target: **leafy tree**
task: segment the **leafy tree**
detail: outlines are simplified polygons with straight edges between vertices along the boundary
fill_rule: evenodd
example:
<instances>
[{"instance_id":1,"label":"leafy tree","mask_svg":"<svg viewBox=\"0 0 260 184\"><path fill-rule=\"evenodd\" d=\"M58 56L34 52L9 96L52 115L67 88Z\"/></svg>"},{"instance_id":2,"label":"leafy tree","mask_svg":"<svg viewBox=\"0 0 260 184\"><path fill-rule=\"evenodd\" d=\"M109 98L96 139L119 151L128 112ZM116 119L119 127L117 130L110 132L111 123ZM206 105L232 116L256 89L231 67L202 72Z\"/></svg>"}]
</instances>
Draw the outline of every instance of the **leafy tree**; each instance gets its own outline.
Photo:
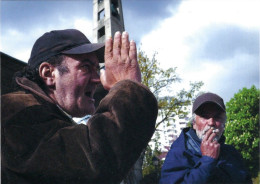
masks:
<instances>
[{"instance_id":1,"label":"leafy tree","mask_svg":"<svg viewBox=\"0 0 260 184\"><path fill-rule=\"evenodd\" d=\"M150 146L147 147L145 155L143 162L143 175L148 175L152 173L158 173L163 163L158 157L160 156L161 152L159 149L159 145L160 143L158 141L159 137L159 133L157 130L155 133L155 138L151 141L154 141L155 145L154 151ZM157 165L154 165L154 160L155 158L158 162Z\"/></svg>"},{"instance_id":2,"label":"leafy tree","mask_svg":"<svg viewBox=\"0 0 260 184\"><path fill-rule=\"evenodd\" d=\"M239 150L245 160L245 164L249 169L251 173L252 177L255 177L259 171L259 111L259 99L260 91L254 85L250 89L244 88L234 95L234 96L230 101L226 103L227 118L227 122L225 130L226 143L233 145L238 150Z\"/></svg>"},{"instance_id":3,"label":"leafy tree","mask_svg":"<svg viewBox=\"0 0 260 184\"><path fill-rule=\"evenodd\" d=\"M156 127L155 135L152 141L155 145L154 151L150 146L147 147L146 152L144 159L143 166L143 176L148 175L156 171L156 169L160 171L160 168L155 168L152 162L152 158L157 157L161 154L159 148L159 144L158 140L160 136L158 128L159 126L164 124L167 126L169 126L170 121L174 121L174 116L184 115L184 116L190 113L181 107L190 105L192 100L195 96L195 92L196 93L204 83L200 82L190 83L190 89L186 90L174 91L174 93L171 91L173 86L171 85L174 83L181 82L181 80L176 73L176 67L165 70L159 67L160 63L159 63L156 58L157 53L155 53L151 59L147 57L144 52L139 50L138 55L138 59L142 76L142 83L147 86L153 93L156 97L158 101L158 108L159 106L158 117ZM162 162L159 162L159 167L162 167ZM164 95L167 93L172 95Z\"/></svg>"},{"instance_id":4,"label":"leafy tree","mask_svg":"<svg viewBox=\"0 0 260 184\"><path fill-rule=\"evenodd\" d=\"M182 107L190 105L193 98L194 98L195 94L201 87L204 84L201 82L190 83L190 90L185 90L183 89L178 92L175 91L175 95L168 96L162 95L166 92L172 92L172 84L177 82L181 82L181 80L176 73L176 67L165 70L159 67L160 63L156 60L156 52L153 56L152 59L148 58L143 51L138 51L138 59L140 68L142 75L142 83L148 87L153 93L157 99L159 108L158 117L161 117L156 124L156 128L163 123L166 123L170 121L177 115L187 115L189 112L184 111Z\"/></svg>"},{"instance_id":5,"label":"leafy tree","mask_svg":"<svg viewBox=\"0 0 260 184\"><path fill-rule=\"evenodd\" d=\"M148 145L143 155L139 158L144 160L141 162L138 161L136 164L143 163L142 167L143 180L141 182L142 184L147 183L151 184L153 183L157 183L163 162L159 160L157 167L153 163L153 159L159 157L161 153L159 147L161 143L158 141L160 137L160 133L158 127L163 124L169 126L171 121L174 121L175 116L183 115L185 116L189 113L183 107L191 104L191 102L195 96L195 92L196 93L204 83L200 82L190 83L190 89L171 92L173 83L181 82L181 80L176 73L176 68L170 68L166 70L161 68L159 63L156 58L157 53L154 54L151 59L147 57L143 51L139 50L138 55L138 60L140 68L142 75L142 83L148 87L155 96L157 98L159 111L157 120L156 125L155 135L151 141L154 145L154 148ZM124 183L131 184L134 179L131 177L135 177L133 169L129 174L127 178L124 179ZM171 93L171 95L164 95L167 93ZM140 168L140 167L135 165L135 168Z\"/></svg>"}]
</instances>

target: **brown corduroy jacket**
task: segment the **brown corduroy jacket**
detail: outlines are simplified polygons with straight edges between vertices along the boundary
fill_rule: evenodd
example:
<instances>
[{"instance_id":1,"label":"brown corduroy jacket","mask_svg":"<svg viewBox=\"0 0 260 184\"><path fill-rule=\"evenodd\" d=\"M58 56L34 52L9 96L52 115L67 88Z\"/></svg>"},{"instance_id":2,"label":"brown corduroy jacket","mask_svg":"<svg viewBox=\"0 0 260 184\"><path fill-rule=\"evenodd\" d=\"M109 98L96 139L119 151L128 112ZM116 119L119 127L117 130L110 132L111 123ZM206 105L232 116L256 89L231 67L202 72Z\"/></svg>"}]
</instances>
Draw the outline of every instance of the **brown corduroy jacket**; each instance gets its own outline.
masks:
<instances>
[{"instance_id":1,"label":"brown corduroy jacket","mask_svg":"<svg viewBox=\"0 0 260 184\"><path fill-rule=\"evenodd\" d=\"M119 183L126 175L148 143L155 129L155 123L158 111L157 102L153 94L144 86L138 83L128 80L119 82L114 86L100 103L94 114L89 120L87 125L79 124L75 123L59 109L45 93L34 83L25 78L17 78L18 84L26 90L3 95L1 99L1 120L2 132L1 137L2 145L1 149L2 153L1 157L2 183L54 183L52 184L61 183Z\"/></svg>"}]
</instances>

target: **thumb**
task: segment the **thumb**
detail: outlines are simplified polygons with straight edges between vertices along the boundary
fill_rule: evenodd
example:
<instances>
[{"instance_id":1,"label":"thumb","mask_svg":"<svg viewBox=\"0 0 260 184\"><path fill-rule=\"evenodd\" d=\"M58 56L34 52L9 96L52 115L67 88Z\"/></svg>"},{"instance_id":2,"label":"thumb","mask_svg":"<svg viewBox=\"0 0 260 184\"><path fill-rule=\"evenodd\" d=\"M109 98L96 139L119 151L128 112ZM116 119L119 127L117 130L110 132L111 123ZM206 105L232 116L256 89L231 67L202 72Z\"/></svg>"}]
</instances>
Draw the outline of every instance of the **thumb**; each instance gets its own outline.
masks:
<instances>
[{"instance_id":1,"label":"thumb","mask_svg":"<svg viewBox=\"0 0 260 184\"><path fill-rule=\"evenodd\" d=\"M102 84L104 88L104 89L109 90L110 90L110 86L109 88L106 76L106 72L103 68L101 71L100 69L100 79Z\"/></svg>"},{"instance_id":2,"label":"thumb","mask_svg":"<svg viewBox=\"0 0 260 184\"><path fill-rule=\"evenodd\" d=\"M100 72L100 78L102 85L103 85L106 80L105 74L105 70L103 69L101 69Z\"/></svg>"}]
</instances>

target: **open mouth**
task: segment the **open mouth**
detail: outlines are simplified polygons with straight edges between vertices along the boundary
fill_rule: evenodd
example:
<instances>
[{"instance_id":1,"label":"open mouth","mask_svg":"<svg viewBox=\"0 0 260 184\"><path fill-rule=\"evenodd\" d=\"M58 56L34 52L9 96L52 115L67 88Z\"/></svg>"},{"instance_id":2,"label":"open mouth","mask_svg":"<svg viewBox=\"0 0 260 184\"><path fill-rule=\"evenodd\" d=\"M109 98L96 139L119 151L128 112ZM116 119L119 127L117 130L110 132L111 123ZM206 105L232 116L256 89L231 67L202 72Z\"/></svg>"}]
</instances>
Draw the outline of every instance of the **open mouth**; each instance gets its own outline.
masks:
<instances>
[{"instance_id":1,"label":"open mouth","mask_svg":"<svg viewBox=\"0 0 260 184\"><path fill-rule=\"evenodd\" d=\"M94 93L92 92L85 92L85 96L87 96L88 100L92 101L94 104L95 101L93 95L94 97Z\"/></svg>"},{"instance_id":2,"label":"open mouth","mask_svg":"<svg viewBox=\"0 0 260 184\"><path fill-rule=\"evenodd\" d=\"M84 94L88 97L93 98L92 93L91 92L87 92Z\"/></svg>"}]
</instances>

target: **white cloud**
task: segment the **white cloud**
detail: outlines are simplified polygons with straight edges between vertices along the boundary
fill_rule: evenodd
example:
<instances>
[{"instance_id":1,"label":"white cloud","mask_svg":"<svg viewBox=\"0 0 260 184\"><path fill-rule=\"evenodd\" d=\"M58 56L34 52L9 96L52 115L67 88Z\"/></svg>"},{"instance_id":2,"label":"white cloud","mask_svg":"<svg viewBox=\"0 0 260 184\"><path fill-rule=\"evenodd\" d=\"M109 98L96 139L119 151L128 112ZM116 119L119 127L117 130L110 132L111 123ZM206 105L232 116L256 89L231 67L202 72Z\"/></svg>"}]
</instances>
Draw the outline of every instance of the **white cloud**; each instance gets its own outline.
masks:
<instances>
[{"instance_id":1,"label":"white cloud","mask_svg":"<svg viewBox=\"0 0 260 184\"><path fill-rule=\"evenodd\" d=\"M28 34L26 34L23 32L19 30L13 29L9 29L7 30L1 32L3 32L1 40L1 51L23 61L27 61L28 57L28 56L30 53L30 52L27 48L29 37L28 39Z\"/></svg>"},{"instance_id":2,"label":"white cloud","mask_svg":"<svg viewBox=\"0 0 260 184\"><path fill-rule=\"evenodd\" d=\"M259 12L258 7L260 7L259 1L254 0L250 1L234 0L223 1L219 0L213 0L209 1L203 0L192 0L188 1L183 1L180 5L176 12L172 12L173 16L162 21L159 26L141 39L142 48L150 57L156 50L158 53L157 58L163 68L178 67L177 72L183 80L179 87L180 88L187 88L190 81L203 81L205 86L201 89L208 91L213 89L212 82L223 85L218 74L225 73L229 80L232 73L230 69L226 74L225 72L228 68L224 67L235 68L228 65L223 65L223 62L202 60L198 61L193 54L194 49L204 43L205 39L201 35L199 39L195 36L205 33L205 29L212 25L223 25L227 26L230 25L248 29L258 30L259 26L259 22L257 19L259 16ZM234 65L237 63L230 59L228 62ZM179 85L174 85L175 90Z\"/></svg>"},{"instance_id":3,"label":"white cloud","mask_svg":"<svg viewBox=\"0 0 260 184\"><path fill-rule=\"evenodd\" d=\"M1 41L1 51L13 57L23 61L27 62L30 56L31 50L33 45L36 40L46 32L53 30L55 30L73 28L77 29L83 32L89 39L91 42L92 36L92 21L88 19L80 18L75 17L70 19L66 19L62 17L59 17L57 22L59 23L55 24L52 24L54 23L42 25L41 27L32 27L32 29L28 29L28 32L23 31L25 30L20 30L12 28L13 29L2 30Z\"/></svg>"},{"instance_id":4,"label":"white cloud","mask_svg":"<svg viewBox=\"0 0 260 184\"><path fill-rule=\"evenodd\" d=\"M190 49L187 45L186 41L191 38L196 33L202 30L212 24L230 24L251 29L259 29L259 22L256 18L260 16L258 9L256 8L260 6L259 1L253 0L249 2L236 0L236 1L231 0L225 1L213 0L209 1L203 0L193 0L191 1L183 1L178 10L177 9L177 13L173 12L173 16L162 21L159 27L148 34L141 39L142 47L149 55L155 51L164 52L163 54L171 53L172 56L169 58L174 58L175 62L179 60L184 60L189 53L189 49Z\"/></svg>"},{"instance_id":5,"label":"white cloud","mask_svg":"<svg viewBox=\"0 0 260 184\"><path fill-rule=\"evenodd\" d=\"M260 24L257 20L260 14L259 11L260 2L257 0L252 0L248 1L244 0L213 0L209 1L203 0L188 0L190 1L185 1L180 5L178 13L176 19L180 19L182 23L189 23L192 27L193 30L199 29L204 26L211 23L232 24L238 25L243 27L254 28L258 29Z\"/></svg>"},{"instance_id":6,"label":"white cloud","mask_svg":"<svg viewBox=\"0 0 260 184\"><path fill-rule=\"evenodd\" d=\"M92 39L93 29L92 21L88 19L85 19L81 18L79 19L74 20L74 28L79 30L84 33L91 42L92 42L93 38Z\"/></svg>"}]
</instances>

